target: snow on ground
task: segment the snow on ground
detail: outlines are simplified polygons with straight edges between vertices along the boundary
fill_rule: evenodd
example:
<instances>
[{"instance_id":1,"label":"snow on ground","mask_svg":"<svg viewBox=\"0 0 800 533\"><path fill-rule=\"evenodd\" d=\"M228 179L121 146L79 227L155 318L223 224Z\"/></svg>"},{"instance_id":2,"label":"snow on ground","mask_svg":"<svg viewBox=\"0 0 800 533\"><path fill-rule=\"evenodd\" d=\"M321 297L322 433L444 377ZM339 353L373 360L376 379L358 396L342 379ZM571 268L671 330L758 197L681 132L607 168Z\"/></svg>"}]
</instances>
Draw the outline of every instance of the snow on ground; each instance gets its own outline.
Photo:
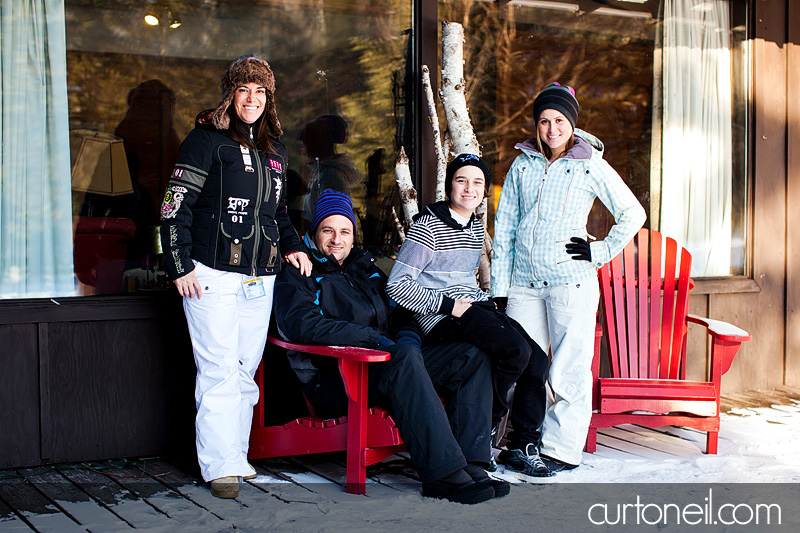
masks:
<instances>
[{"instance_id":1,"label":"snow on ground","mask_svg":"<svg viewBox=\"0 0 800 533\"><path fill-rule=\"evenodd\" d=\"M420 497L418 486L395 490L374 484L368 485L366 497L336 493L326 497L304 497L305 504L279 504L259 496L265 506L277 510L270 518L261 522L252 515L236 523L237 530L349 532L404 531L499 531L503 532L564 531L800 531L800 510L795 510L800 493L800 405L773 408L740 410L723 416L718 455L705 455L705 434L692 430L670 427L653 430L624 426L607 431L613 436L600 436L597 454L585 454L581 468L543 480L502 471L498 475L515 483L509 496L481 504L468 506ZM775 516L768 527L747 513L752 507L737 508L737 523L732 526L715 523L715 516L710 510L694 520L690 513L682 523L676 516L657 522L659 509L651 508L648 516L625 515L626 524L615 514L616 504L637 504L637 497L660 506L694 504L704 509L730 502L735 505L778 503L782 509L781 525L776 525ZM590 507L604 501L610 505L608 524L595 524L589 518ZM600 523L602 515L594 514L593 520Z\"/></svg>"}]
</instances>

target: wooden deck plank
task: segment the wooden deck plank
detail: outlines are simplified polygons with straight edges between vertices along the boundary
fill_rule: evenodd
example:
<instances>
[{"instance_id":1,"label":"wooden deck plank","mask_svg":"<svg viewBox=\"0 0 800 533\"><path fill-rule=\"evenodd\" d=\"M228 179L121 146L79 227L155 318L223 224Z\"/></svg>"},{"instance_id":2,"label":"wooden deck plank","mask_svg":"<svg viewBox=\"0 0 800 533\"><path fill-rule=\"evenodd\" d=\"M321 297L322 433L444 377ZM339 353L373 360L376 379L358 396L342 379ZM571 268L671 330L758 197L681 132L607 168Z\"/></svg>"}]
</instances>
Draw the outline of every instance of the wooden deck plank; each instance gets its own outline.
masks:
<instances>
[{"instance_id":1,"label":"wooden deck plank","mask_svg":"<svg viewBox=\"0 0 800 533\"><path fill-rule=\"evenodd\" d=\"M647 427L629 424L617 426L621 430L629 432L633 434L635 439L643 439L652 443L653 446L663 450L680 456L691 455L702 453L702 449L694 442L669 433L656 431Z\"/></svg>"},{"instance_id":2,"label":"wooden deck plank","mask_svg":"<svg viewBox=\"0 0 800 533\"><path fill-rule=\"evenodd\" d=\"M134 466L127 467L103 472L122 487L129 491L161 513L168 519L188 530L202 531L207 530L230 529L222 526L222 519L217 515L208 511L205 507L199 505L157 480L161 475L170 471L169 467L162 465L153 465L143 461Z\"/></svg>"},{"instance_id":3,"label":"wooden deck plank","mask_svg":"<svg viewBox=\"0 0 800 533\"><path fill-rule=\"evenodd\" d=\"M621 429L616 427L598 429L598 436L602 434L607 437L618 440L616 448L624 451L628 451L633 454L640 457L650 459L663 459L675 457L676 453L667 452L663 448L653 443L653 439L649 439Z\"/></svg>"},{"instance_id":4,"label":"wooden deck plank","mask_svg":"<svg viewBox=\"0 0 800 533\"><path fill-rule=\"evenodd\" d=\"M19 470L20 474L25 475L27 480L48 498L54 502L82 526L94 533L112 533L133 529L130 525L112 512L55 470L44 471L36 468Z\"/></svg>"},{"instance_id":5,"label":"wooden deck plank","mask_svg":"<svg viewBox=\"0 0 800 533\"><path fill-rule=\"evenodd\" d=\"M184 498L190 501L195 505L204 509L222 521L234 522L241 514L242 510L247 508L243 504L235 499L220 499L212 495L208 487L204 485L202 480L185 473L172 464L159 459L147 461L147 471L156 471L160 473L158 480Z\"/></svg>"},{"instance_id":6,"label":"wooden deck plank","mask_svg":"<svg viewBox=\"0 0 800 533\"><path fill-rule=\"evenodd\" d=\"M593 455L603 458L618 460L628 460L636 457L632 452L620 449L616 443L616 440L606 436L598 434L597 451Z\"/></svg>"},{"instance_id":7,"label":"wooden deck plank","mask_svg":"<svg viewBox=\"0 0 800 533\"><path fill-rule=\"evenodd\" d=\"M58 469L64 476L77 484L91 496L104 505L115 514L137 529L156 528L163 527L170 519L155 509L130 491L116 483L109 477L97 471L85 470Z\"/></svg>"},{"instance_id":8,"label":"wooden deck plank","mask_svg":"<svg viewBox=\"0 0 800 533\"><path fill-rule=\"evenodd\" d=\"M0 498L0 531L11 533L30 533L34 530L8 506Z\"/></svg>"},{"instance_id":9,"label":"wooden deck plank","mask_svg":"<svg viewBox=\"0 0 800 533\"><path fill-rule=\"evenodd\" d=\"M24 478L5 478L0 483L0 498L29 524L33 529L42 533L61 533L86 532L86 529L79 524L55 504L44 496L31 484Z\"/></svg>"}]
</instances>

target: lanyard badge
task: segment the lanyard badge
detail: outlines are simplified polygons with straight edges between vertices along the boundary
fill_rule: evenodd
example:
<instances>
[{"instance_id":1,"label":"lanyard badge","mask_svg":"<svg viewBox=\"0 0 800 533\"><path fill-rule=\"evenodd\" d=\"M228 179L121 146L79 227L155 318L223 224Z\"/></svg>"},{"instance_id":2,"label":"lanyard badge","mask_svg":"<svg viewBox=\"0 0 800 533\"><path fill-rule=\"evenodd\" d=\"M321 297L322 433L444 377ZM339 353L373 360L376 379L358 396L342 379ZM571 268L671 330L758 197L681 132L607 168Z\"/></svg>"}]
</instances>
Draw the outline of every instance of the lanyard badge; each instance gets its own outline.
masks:
<instances>
[{"instance_id":1,"label":"lanyard badge","mask_svg":"<svg viewBox=\"0 0 800 533\"><path fill-rule=\"evenodd\" d=\"M262 279L259 277L248 279L242 282L245 298L248 300L259 298L265 296L266 294Z\"/></svg>"}]
</instances>

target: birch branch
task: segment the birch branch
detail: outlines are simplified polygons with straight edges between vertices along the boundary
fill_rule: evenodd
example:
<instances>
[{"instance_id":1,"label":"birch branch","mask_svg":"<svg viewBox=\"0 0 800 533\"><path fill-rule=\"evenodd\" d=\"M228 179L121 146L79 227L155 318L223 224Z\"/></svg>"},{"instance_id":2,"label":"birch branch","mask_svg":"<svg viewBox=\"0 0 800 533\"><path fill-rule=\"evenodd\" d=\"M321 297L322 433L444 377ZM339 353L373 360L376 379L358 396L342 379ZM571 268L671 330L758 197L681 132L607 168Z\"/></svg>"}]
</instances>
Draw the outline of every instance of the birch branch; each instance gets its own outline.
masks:
<instances>
[{"instance_id":1,"label":"birch branch","mask_svg":"<svg viewBox=\"0 0 800 533\"><path fill-rule=\"evenodd\" d=\"M492 240L487 231L484 239L481 256L478 269L478 284L481 289L485 291L489 291L491 286L491 261L493 253Z\"/></svg>"},{"instance_id":2,"label":"birch branch","mask_svg":"<svg viewBox=\"0 0 800 533\"><path fill-rule=\"evenodd\" d=\"M406 237L405 232L403 226L398 217L394 206L392 206L391 211L392 216L396 231L400 240L401 246Z\"/></svg>"},{"instance_id":3,"label":"birch branch","mask_svg":"<svg viewBox=\"0 0 800 533\"><path fill-rule=\"evenodd\" d=\"M464 29L460 24L443 21L442 26L442 81L440 95L443 105L449 133L452 140L454 154L467 153L481 155L480 147L470 122L466 100L465 91L463 47L464 41Z\"/></svg>"},{"instance_id":4,"label":"birch branch","mask_svg":"<svg viewBox=\"0 0 800 533\"><path fill-rule=\"evenodd\" d=\"M436 201L441 201L445 199L445 187L444 182L445 178L447 161L446 152L442 142L438 115L435 101L430 79L430 72L427 65L422 65L422 83L425 93L428 106L428 117L432 125L434 148L436 152L437 160L437 172L435 194Z\"/></svg>"},{"instance_id":5,"label":"birch branch","mask_svg":"<svg viewBox=\"0 0 800 533\"><path fill-rule=\"evenodd\" d=\"M395 167L395 177L399 190L406 223L410 226L413 221L413 216L418 213L417 196L417 192L413 186L408 160L404 148L401 146L396 158Z\"/></svg>"}]
</instances>

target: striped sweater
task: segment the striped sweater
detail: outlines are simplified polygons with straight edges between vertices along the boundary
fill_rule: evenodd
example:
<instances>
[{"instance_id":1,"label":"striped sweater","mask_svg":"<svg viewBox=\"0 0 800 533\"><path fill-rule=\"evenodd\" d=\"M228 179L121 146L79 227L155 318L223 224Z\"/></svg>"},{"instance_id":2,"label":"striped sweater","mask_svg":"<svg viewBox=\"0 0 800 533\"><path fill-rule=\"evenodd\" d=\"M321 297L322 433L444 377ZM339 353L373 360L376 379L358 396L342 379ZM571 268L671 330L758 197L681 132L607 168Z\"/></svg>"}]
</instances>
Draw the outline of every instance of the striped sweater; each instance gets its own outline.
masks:
<instances>
[{"instance_id":1,"label":"striped sweater","mask_svg":"<svg viewBox=\"0 0 800 533\"><path fill-rule=\"evenodd\" d=\"M452 217L447 202L438 202L428 206L410 229L391 272L386 289L389 296L400 305L414 312L422 331L426 334L441 320L451 313L456 299L488 300L488 295L478 287L476 275L480 260L485 231L483 226L473 215L466 226L459 225Z\"/></svg>"}]
</instances>

